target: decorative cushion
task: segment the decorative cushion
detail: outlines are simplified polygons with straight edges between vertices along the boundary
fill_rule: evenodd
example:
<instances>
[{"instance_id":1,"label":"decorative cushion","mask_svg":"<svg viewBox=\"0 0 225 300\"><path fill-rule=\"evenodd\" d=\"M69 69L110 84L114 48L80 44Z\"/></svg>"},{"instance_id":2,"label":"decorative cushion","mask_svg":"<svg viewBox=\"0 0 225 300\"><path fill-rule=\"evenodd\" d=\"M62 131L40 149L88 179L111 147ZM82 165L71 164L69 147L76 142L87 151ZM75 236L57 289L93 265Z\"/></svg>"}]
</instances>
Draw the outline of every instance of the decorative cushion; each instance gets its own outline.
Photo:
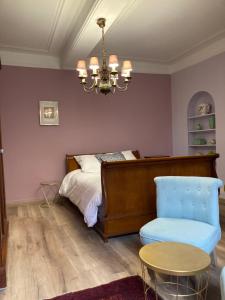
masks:
<instances>
[{"instance_id":1,"label":"decorative cushion","mask_svg":"<svg viewBox=\"0 0 225 300\"><path fill-rule=\"evenodd\" d=\"M98 154L95 155L95 156L101 164L102 161L112 162L110 161L119 161L126 160L124 156L121 152L116 152L114 153Z\"/></svg>"},{"instance_id":2,"label":"decorative cushion","mask_svg":"<svg viewBox=\"0 0 225 300\"><path fill-rule=\"evenodd\" d=\"M198 247L208 253L211 253L220 239L221 237L221 231L220 227L216 227L209 224L201 222L188 219L166 218L158 218L143 226L140 230L140 237L142 244L147 244L155 242L164 241L171 241L185 243Z\"/></svg>"}]
</instances>

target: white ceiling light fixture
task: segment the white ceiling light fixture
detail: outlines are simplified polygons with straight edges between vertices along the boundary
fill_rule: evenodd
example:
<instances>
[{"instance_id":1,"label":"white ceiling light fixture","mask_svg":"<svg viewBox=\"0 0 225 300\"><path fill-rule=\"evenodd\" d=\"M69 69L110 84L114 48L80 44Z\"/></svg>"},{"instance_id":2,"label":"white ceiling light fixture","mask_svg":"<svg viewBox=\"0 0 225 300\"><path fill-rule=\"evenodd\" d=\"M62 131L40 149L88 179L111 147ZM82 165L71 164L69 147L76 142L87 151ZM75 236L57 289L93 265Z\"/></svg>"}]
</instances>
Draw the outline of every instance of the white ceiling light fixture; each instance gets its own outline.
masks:
<instances>
[{"instance_id":1,"label":"white ceiling light fixture","mask_svg":"<svg viewBox=\"0 0 225 300\"><path fill-rule=\"evenodd\" d=\"M92 82L88 88L87 83L88 74L85 60L79 60L77 64L77 68L76 69L79 73L80 82L83 86L84 92L90 92L94 91L97 93L101 93L106 94L110 93L115 93L116 90L122 91L126 91L131 80L131 76L132 66L131 61L127 60L123 61L121 73L121 77L125 79L122 86L118 84L119 77L119 73L117 69L119 65L117 55L109 55L109 62L107 66L107 60L104 39L104 30L106 19L104 18L99 18L97 21L98 26L102 29L102 64L103 65L99 66L99 62L97 57L91 57L90 60L89 68L92 72L91 71L91 76Z\"/></svg>"}]
</instances>

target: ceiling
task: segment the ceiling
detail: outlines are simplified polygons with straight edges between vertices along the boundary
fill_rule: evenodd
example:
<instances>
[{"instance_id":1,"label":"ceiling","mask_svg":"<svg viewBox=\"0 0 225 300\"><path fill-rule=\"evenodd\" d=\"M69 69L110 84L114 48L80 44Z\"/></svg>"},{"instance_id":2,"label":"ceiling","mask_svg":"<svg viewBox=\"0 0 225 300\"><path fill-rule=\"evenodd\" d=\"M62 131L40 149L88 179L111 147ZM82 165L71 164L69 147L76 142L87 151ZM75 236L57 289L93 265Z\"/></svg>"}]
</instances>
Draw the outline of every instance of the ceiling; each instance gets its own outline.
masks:
<instances>
[{"instance_id":1,"label":"ceiling","mask_svg":"<svg viewBox=\"0 0 225 300\"><path fill-rule=\"evenodd\" d=\"M161 73L170 74L225 51L225 0L112 0L0 0L0 53L2 64L9 65L65 69L74 69L75 61L82 58L86 59L93 55L101 55L101 32L95 21L100 17L106 17L106 46L109 54L116 54L122 59L126 58L133 61L135 72L152 73Z\"/></svg>"}]
</instances>

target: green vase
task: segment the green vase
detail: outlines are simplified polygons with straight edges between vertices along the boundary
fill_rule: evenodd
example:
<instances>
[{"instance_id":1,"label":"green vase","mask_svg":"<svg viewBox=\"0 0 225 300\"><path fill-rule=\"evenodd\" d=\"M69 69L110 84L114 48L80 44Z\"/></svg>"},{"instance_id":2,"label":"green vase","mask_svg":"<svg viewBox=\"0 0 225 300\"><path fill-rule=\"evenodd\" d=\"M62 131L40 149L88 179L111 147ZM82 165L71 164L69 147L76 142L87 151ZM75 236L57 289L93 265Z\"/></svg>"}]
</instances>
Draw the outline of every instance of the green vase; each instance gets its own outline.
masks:
<instances>
[{"instance_id":1,"label":"green vase","mask_svg":"<svg viewBox=\"0 0 225 300\"><path fill-rule=\"evenodd\" d=\"M209 123L209 127L210 129L214 129L215 127L215 116L210 116L208 119Z\"/></svg>"}]
</instances>

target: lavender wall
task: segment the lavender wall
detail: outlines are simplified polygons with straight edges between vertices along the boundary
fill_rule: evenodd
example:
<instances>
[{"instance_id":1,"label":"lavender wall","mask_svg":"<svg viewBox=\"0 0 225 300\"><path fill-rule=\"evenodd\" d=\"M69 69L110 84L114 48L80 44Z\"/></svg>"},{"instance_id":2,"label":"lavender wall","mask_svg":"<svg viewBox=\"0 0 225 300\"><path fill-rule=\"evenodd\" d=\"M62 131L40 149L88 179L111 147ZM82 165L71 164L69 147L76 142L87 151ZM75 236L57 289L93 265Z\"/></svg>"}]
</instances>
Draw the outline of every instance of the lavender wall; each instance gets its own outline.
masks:
<instances>
[{"instance_id":1,"label":"lavender wall","mask_svg":"<svg viewBox=\"0 0 225 300\"><path fill-rule=\"evenodd\" d=\"M194 66L173 74L171 83L172 95L172 104L173 150L174 155L183 155L187 154L188 148L187 121L187 110L189 101L194 94L199 91L206 91L211 94L215 102L216 122L216 133L217 151L220 155L217 166L217 175L225 181L225 53L222 54L207 60Z\"/></svg>"},{"instance_id":2,"label":"lavender wall","mask_svg":"<svg viewBox=\"0 0 225 300\"><path fill-rule=\"evenodd\" d=\"M39 183L43 180L61 180L64 174L65 153L85 153L132 149L139 149L142 155L149 154L170 154L172 150L170 84L170 77L166 75L153 75L135 74L128 92L108 96L87 94L83 92L74 72L70 71L53 70L3 66L0 75L1 96L0 101L3 145L5 149L4 159L6 192L6 198L8 202L17 201L28 201L40 199ZM59 100L59 108L60 126L39 126L39 100Z\"/></svg>"}]
</instances>

